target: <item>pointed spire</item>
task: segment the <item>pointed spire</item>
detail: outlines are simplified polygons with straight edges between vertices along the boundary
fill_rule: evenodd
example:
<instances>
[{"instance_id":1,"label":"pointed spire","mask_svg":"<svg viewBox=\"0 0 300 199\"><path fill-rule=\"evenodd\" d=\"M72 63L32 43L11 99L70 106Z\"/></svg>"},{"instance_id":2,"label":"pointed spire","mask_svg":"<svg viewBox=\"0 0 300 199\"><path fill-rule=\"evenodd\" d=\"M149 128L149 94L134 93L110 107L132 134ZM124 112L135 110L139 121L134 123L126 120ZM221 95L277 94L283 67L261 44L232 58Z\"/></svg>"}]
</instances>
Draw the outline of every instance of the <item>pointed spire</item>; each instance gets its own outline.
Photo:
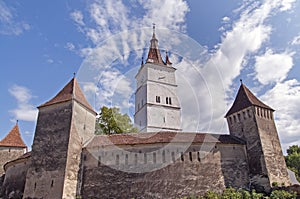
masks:
<instances>
[{"instance_id":1,"label":"pointed spire","mask_svg":"<svg viewBox=\"0 0 300 199\"><path fill-rule=\"evenodd\" d=\"M166 51L166 59L165 64L168 65L172 65L172 64L169 59L168 55L168 51Z\"/></svg>"},{"instance_id":2,"label":"pointed spire","mask_svg":"<svg viewBox=\"0 0 300 199\"><path fill-rule=\"evenodd\" d=\"M251 106L256 106L268 109L272 111L274 111L274 109L273 109L259 100L243 83L240 79L241 83L241 84L234 102L232 106L229 110L225 116L226 117L241 110Z\"/></svg>"},{"instance_id":3,"label":"pointed spire","mask_svg":"<svg viewBox=\"0 0 300 199\"><path fill-rule=\"evenodd\" d=\"M142 55L142 59L141 66L144 65L144 57Z\"/></svg>"},{"instance_id":4,"label":"pointed spire","mask_svg":"<svg viewBox=\"0 0 300 199\"><path fill-rule=\"evenodd\" d=\"M150 46L147 59L146 62L147 63L164 64L164 63L161 56L160 51L158 47L158 41L156 37L155 29L155 25L153 22L153 32L152 39L150 41Z\"/></svg>"},{"instance_id":5,"label":"pointed spire","mask_svg":"<svg viewBox=\"0 0 300 199\"><path fill-rule=\"evenodd\" d=\"M16 124L11 130L0 142L0 146L9 147L14 147L27 148L27 147L21 137L21 136L18 125L18 119Z\"/></svg>"},{"instance_id":6,"label":"pointed spire","mask_svg":"<svg viewBox=\"0 0 300 199\"><path fill-rule=\"evenodd\" d=\"M38 107L39 108L51 105L68 101L73 100L75 100L83 105L87 108L93 111L94 111L91 105L89 104L80 88L79 84L77 82L76 78L72 78L70 82L53 98L47 102L43 104Z\"/></svg>"}]
</instances>

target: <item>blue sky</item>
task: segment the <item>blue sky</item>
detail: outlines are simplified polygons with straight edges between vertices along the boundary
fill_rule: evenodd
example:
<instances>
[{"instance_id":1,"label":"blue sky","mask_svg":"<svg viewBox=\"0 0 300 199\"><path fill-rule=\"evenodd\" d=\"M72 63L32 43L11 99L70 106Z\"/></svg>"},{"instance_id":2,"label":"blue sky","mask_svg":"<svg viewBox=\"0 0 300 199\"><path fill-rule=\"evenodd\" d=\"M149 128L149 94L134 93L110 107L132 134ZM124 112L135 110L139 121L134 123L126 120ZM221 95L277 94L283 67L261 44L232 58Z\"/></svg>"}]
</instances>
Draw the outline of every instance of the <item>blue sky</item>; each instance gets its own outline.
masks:
<instances>
[{"instance_id":1,"label":"blue sky","mask_svg":"<svg viewBox=\"0 0 300 199\"><path fill-rule=\"evenodd\" d=\"M300 144L300 67L300 21L300 2L296 0L266 0L262 1L246 0L242 1L234 0L189 1L179 0L130 0L126 1L116 0L65 1L61 0L47 1L0 1L0 57L1 67L0 90L2 97L0 103L0 140L9 131L18 119L22 136L28 146L32 144L35 129L37 112L36 107L53 97L72 77L74 72L77 72L78 78L89 100L98 98L91 102L97 110L100 105L118 105L122 110L131 114L133 110L132 99L134 88L134 76L141 60L141 56L145 56L152 31L152 22L156 23L157 34L162 50L169 50L173 66L177 68L177 76L179 87L179 96L182 104L184 129L205 132L228 133L224 116L233 101L239 85L239 78L262 100L276 110L275 114L277 127L284 150L291 144ZM95 75L88 83L84 72L92 65L96 71ZM199 44L183 52L178 45L193 44ZM208 57L202 66L199 61L203 55L197 54L199 49ZM109 54L115 54L104 67L103 58ZM126 99L120 101L114 99ZM132 39L135 35L137 40ZM196 124L192 125L188 121Z\"/></svg>"}]
</instances>

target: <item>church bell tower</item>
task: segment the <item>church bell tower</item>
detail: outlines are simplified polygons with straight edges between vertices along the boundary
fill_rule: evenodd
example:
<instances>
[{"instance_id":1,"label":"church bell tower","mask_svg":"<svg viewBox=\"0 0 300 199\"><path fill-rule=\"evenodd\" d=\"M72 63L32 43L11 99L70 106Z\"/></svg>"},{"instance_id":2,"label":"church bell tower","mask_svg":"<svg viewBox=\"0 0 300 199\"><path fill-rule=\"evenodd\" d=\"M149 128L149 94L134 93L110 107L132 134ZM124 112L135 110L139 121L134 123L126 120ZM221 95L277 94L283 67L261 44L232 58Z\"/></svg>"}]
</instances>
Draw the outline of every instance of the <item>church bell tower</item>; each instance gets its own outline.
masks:
<instances>
[{"instance_id":1,"label":"church bell tower","mask_svg":"<svg viewBox=\"0 0 300 199\"><path fill-rule=\"evenodd\" d=\"M181 110L179 101L177 95L177 87L175 75L175 69L170 61L167 52L164 62L161 56L155 32L155 26L153 26L153 34L150 42L150 46L146 63L143 62L136 76L137 89L135 93L135 109L134 122L139 128L139 132L148 132L171 131L181 131Z\"/></svg>"}]
</instances>

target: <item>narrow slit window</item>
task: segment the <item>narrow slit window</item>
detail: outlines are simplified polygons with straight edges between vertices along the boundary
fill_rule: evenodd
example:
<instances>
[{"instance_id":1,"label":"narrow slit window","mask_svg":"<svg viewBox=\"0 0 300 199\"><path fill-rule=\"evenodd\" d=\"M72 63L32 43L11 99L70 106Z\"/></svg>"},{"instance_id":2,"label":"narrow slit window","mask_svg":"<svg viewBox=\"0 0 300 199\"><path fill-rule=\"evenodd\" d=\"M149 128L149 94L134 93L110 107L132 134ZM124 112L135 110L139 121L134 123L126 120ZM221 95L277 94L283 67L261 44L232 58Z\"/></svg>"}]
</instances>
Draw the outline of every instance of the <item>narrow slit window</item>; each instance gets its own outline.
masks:
<instances>
[{"instance_id":1,"label":"narrow slit window","mask_svg":"<svg viewBox=\"0 0 300 199\"><path fill-rule=\"evenodd\" d=\"M144 164L147 164L147 153L144 153Z\"/></svg>"},{"instance_id":2,"label":"narrow slit window","mask_svg":"<svg viewBox=\"0 0 300 199\"><path fill-rule=\"evenodd\" d=\"M119 165L119 155L117 153L116 158L116 165Z\"/></svg>"},{"instance_id":3,"label":"narrow slit window","mask_svg":"<svg viewBox=\"0 0 300 199\"><path fill-rule=\"evenodd\" d=\"M167 96L166 99L166 104L169 104L169 101Z\"/></svg>"},{"instance_id":4,"label":"narrow slit window","mask_svg":"<svg viewBox=\"0 0 300 199\"><path fill-rule=\"evenodd\" d=\"M156 164L156 153L154 151L153 156L153 163Z\"/></svg>"},{"instance_id":5,"label":"narrow slit window","mask_svg":"<svg viewBox=\"0 0 300 199\"><path fill-rule=\"evenodd\" d=\"M128 154L125 154L125 165L128 165Z\"/></svg>"},{"instance_id":6,"label":"narrow slit window","mask_svg":"<svg viewBox=\"0 0 300 199\"><path fill-rule=\"evenodd\" d=\"M169 97L169 104L171 105L172 104L171 97Z\"/></svg>"},{"instance_id":7,"label":"narrow slit window","mask_svg":"<svg viewBox=\"0 0 300 199\"><path fill-rule=\"evenodd\" d=\"M181 154L181 161L184 161L184 155L182 151Z\"/></svg>"},{"instance_id":8,"label":"narrow slit window","mask_svg":"<svg viewBox=\"0 0 300 199\"><path fill-rule=\"evenodd\" d=\"M135 154L135 161L134 159L135 165L137 165L138 161L138 156L139 155Z\"/></svg>"},{"instance_id":9,"label":"narrow slit window","mask_svg":"<svg viewBox=\"0 0 300 199\"><path fill-rule=\"evenodd\" d=\"M101 156L99 156L98 159L98 167L101 166Z\"/></svg>"},{"instance_id":10,"label":"narrow slit window","mask_svg":"<svg viewBox=\"0 0 300 199\"><path fill-rule=\"evenodd\" d=\"M162 154L162 162L165 163L166 162L165 151L163 149Z\"/></svg>"},{"instance_id":11,"label":"narrow slit window","mask_svg":"<svg viewBox=\"0 0 300 199\"><path fill-rule=\"evenodd\" d=\"M189 152L189 157L190 161L193 161L192 154L192 152Z\"/></svg>"},{"instance_id":12,"label":"narrow slit window","mask_svg":"<svg viewBox=\"0 0 300 199\"><path fill-rule=\"evenodd\" d=\"M201 162L200 153L198 150L197 154L197 158L199 162Z\"/></svg>"},{"instance_id":13,"label":"narrow slit window","mask_svg":"<svg viewBox=\"0 0 300 199\"><path fill-rule=\"evenodd\" d=\"M175 152L173 152L171 153L172 159L172 161L175 162Z\"/></svg>"}]
</instances>

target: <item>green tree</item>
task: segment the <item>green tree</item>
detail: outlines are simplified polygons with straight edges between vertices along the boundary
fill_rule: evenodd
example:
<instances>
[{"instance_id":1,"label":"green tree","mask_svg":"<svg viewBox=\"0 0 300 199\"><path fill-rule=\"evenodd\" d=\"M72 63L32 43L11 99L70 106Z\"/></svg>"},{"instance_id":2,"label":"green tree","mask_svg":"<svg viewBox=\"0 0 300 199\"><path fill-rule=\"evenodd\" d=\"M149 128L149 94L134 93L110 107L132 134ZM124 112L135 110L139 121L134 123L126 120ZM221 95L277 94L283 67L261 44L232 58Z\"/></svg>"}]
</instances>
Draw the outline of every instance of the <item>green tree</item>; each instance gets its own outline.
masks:
<instances>
[{"instance_id":1,"label":"green tree","mask_svg":"<svg viewBox=\"0 0 300 199\"><path fill-rule=\"evenodd\" d=\"M119 108L115 107L109 108L105 106L104 106L100 109L100 113L99 116L96 121L96 127L95 134L113 134L130 133L134 133L138 131L139 130L135 127L134 127L130 118L127 114L121 114Z\"/></svg>"},{"instance_id":2,"label":"green tree","mask_svg":"<svg viewBox=\"0 0 300 199\"><path fill-rule=\"evenodd\" d=\"M287 150L288 155L285 158L286 163L288 168L293 171L295 172L298 182L300 179L299 175L300 173L300 147L297 145L292 145L294 146L290 146Z\"/></svg>"}]
</instances>

